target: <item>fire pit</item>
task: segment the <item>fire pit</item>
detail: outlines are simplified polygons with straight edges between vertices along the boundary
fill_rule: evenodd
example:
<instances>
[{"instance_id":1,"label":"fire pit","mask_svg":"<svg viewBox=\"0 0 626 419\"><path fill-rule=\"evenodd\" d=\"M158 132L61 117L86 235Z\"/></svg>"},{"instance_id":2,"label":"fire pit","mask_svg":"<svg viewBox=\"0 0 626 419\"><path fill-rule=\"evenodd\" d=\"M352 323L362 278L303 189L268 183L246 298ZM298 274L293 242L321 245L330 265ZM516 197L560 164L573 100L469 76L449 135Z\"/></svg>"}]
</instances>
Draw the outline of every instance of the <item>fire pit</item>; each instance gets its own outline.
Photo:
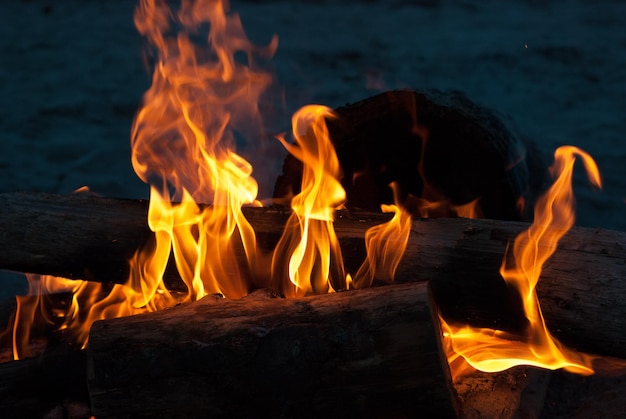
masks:
<instances>
[{"instance_id":1,"label":"fire pit","mask_svg":"<svg viewBox=\"0 0 626 419\"><path fill-rule=\"evenodd\" d=\"M442 416L539 415L548 396L548 370L561 369L588 377L596 371L622 373L625 358L622 325L613 313L624 309L620 298L625 234L574 227L572 175L575 160L582 161L593 186L601 186L599 172L591 156L572 145L557 148L549 176L529 143L516 139L494 115L458 93L393 91L335 110L314 104L303 107L292 118L293 133L277 137L289 153L275 190L275 207L260 203L251 165L236 149L260 122L257 105L270 77L254 65L258 55L268 59L276 50L276 39L262 49L248 42L238 18L220 1L183 2L177 15L158 2L143 1L135 12L135 24L156 50L154 80L135 119L132 132L132 164L138 176L152 187L149 202L99 198L79 193L74 196L3 194L0 214L6 227L0 268L30 272L31 294L18 298L17 312L4 337L15 360L0 371L9 384L4 410L38 415L60 400L74 399L75 417L165 416L251 416L260 411L271 416L345 415L399 417L419 412ZM51 387L59 374L70 376L66 392L52 392L42 404L33 405L27 382L35 375ZM190 38L207 31L209 48L201 51ZM602 289L602 299L580 291ZM42 353L41 363L28 359ZM589 267L603 266L601 275Z\"/></svg>"}]
</instances>

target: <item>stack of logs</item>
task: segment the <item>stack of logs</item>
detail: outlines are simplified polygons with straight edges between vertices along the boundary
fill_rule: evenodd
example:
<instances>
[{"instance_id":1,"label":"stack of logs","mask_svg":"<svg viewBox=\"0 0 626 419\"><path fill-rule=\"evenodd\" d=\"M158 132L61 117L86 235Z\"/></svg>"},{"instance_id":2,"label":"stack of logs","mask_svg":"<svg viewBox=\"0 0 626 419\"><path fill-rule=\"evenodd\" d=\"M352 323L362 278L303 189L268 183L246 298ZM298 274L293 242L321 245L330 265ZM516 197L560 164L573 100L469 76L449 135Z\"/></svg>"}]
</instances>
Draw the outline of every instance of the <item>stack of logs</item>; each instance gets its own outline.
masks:
<instances>
[{"instance_id":1,"label":"stack of logs","mask_svg":"<svg viewBox=\"0 0 626 419\"><path fill-rule=\"evenodd\" d=\"M543 372L523 367L500 374L478 374L453 384L442 349L438 312L451 322L516 331L526 327L519 296L504 284L498 273L507 244L527 227L535 195L541 192L545 173L526 145L517 142L494 116L457 94L402 92L389 93L337 110L339 118L328 124L344 171L343 185L348 194L348 210L336 213L335 228L348 271L353 272L365 258L364 231L389 219L388 215L371 212L392 198L387 185L396 182L403 205L409 209L420 199L445 199L452 205L461 205L480 197L484 217L501 219L416 218L393 284L379 284L374 288L287 300L261 289L237 301L214 296L159 312L94 323L86 352L59 346L49 349L39 358L0 364L0 417L38 416L47 411L70 417L298 417L342 416L355 417L490 417L539 416L547 383ZM79 194L70 196L18 193L0 194L0 268L100 282L124 283L128 276L128 261L136 250L151 240L145 201L103 198ZM578 350L626 359L626 304L623 281L626 276L626 233L577 227L570 230L545 266L537 291L549 329L563 343ZM271 250L281 234L290 211L271 208L243 208L263 250ZM276 186L276 198L297 194L301 165L289 156ZM163 279L171 290L185 288L173 267ZM520 212L519 197L528 205Z\"/></svg>"},{"instance_id":2,"label":"stack of logs","mask_svg":"<svg viewBox=\"0 0 626 419\"><path fill-rule=\"evenodd\" d=\"M39 374L36 384L47 383L53 393L57 378L75 372L85 356L90 404L97 417L187 416L201 412L211 416L255 416L255 412L266 412L272 416L306 417L335 412L356 416L397 417L419 412L450 416L469 407L460 405L439 348L441 334L436 320L434 300L449 319L507 329L516 328L515 297L495 280L507 243L529 225L522 222L456 219L413 220L409 243L397 272L397 284L286 301L259 290L238 301L209 296L197 302L155 313L94 323L86 354L60 355L70 367L65 373L54 367L59 358L49 354L49 363L20 361L3 365L0 372L6 382L4 408L14 409L25 400L15 396L15 391L34 390L27 383ZM110 279L125 280L128 258L149 234L146 202L71 195L1 194L0 216L7 226L0 240L0 267L102 281L101 267L106 265ZM563 239L556 254L547 262L537 291L550 330L568 346L584 351L626 358L624 289L626 233L575 227ZM363 249L355 245L367 228L389 218L381 214L339 213L334 225L346 260L364 258ZM279 235L287 215L282 209L250 208L244 211L262 242L272 242ZM176 283L175 274L167 280Z\"/></svg>"}]
</instances>

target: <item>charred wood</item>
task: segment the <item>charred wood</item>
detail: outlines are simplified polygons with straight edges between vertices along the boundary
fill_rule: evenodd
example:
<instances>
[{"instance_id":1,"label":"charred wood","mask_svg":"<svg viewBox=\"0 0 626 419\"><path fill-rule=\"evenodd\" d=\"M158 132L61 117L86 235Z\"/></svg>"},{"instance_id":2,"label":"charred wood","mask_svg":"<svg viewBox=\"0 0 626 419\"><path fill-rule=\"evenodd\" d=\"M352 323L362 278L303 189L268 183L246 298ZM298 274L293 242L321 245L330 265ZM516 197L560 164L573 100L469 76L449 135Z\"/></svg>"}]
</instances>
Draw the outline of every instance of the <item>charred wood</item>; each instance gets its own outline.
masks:
<instances>
[{"instance_id":1,"label":"charred wood","mask_svg":"<svg viewBox=\"0 0 626 419\"><path fill-rule=\"evenodd\" d=\"M388 184L396 182L399 198L405 208L413 209L415 215L421 215L418 210L420 200L444 201L450 205L464 205L477 199L484 218L511 220L527 220L531 218L534 200L545 185L547 170L540 153L533 143L519 135L501 116L469 99L460 91L414 90L396 90L382 93L336 109L336 118L327 119L328 130L342 169L341 183L347 194L347 208L378 212L381 203L394 203L394 196ZM282 174L275 183L274 198L290 198L300 191L302 163L289 154L284 161ZM438 216L454 216L449 207L442 209ZM521 210L519 203L522 198L527 205Z\"/></svg>"},{"instance_id":2,"label":"charred wood","mask_svg":"<svg viewBox=\"0 0 626 419\"><path fill-rule=\"evenodd\" d=\"M439 351L439 333L429 307L427 285L415 283L292 299L274 298L265 292L257 292L238 300L227 300L210 296L196 302L160 312L98 322L93 325L88 346L88 377L93 413L98 418L119 417L321 417L406 417L418 415L444 417L454 417L453 400L447 366Z\"/></svg>"},{"instance_id":3,"label":"charred wood","mask_svg":"<svg viewBox=\"0 0 626 419\"><path fill-rule=\"evenodd\" d=\"M89 398L86 386L86 355L84 351L78 351L59 346L53 350L49 350L39 357L20 360L0 364L0 417L4 418L67 417L86 419L90 417Z\"/></svg>"}]
</instances>

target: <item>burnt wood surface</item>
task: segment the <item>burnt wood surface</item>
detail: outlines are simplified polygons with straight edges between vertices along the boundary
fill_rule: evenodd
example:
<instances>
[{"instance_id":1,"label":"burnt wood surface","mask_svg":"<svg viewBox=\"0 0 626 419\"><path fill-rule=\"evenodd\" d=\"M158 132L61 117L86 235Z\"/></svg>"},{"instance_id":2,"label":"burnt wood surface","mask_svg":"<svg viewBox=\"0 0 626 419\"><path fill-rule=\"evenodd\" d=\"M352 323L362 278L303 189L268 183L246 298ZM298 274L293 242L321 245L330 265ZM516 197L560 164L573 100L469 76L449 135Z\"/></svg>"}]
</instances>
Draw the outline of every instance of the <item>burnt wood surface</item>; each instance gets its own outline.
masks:
<instances>
[{"instance_id":1,"label":"burnt wood surface","mask_svg":"<svg viewBox=\"0 0 626 419\"><path fill-rule=\"evenodd\" d=\"M438 328L431 318L426 284L407 284L293 299L274 298L266 292L257 292L236 301L209 296L197 302L154 313L97 322L92 326L88 348L88 377L93 413L97 418L178 417L412 417L419 414L428 417L454 417L451 386L445 361L440 357Z\"/></svg>"},{"instance_id":2,"label":"burnt wood surface","mask_svg":"<svg viewBox=\"0 0 626 419\"><path fill-rule=\"evenodd\" d=\"M326 121L342 170L341 184L347 192L347 208L378 211L381 203L393 203L394 199L389 184L394 181L398 185L400 200L404 206L419 214L417 197L433 201L445 201L453 205L462 205L478 199L484 218L512 220L529 220L532 216L532 207L537 194L544 188L547 172L539 151L531 142L520 135L496 113L472 101L459 91L414 90L396 90L382 93L336 109L336 117ZM275 183L274 198L288 197L300 191L302 163L289 154L284 161L283 172ZM526 203L525 210L520 210L519 201L522 197ZM444 209L437 215L448 216L454 213Z\"/></svg>"},{"instance_id":3,"label":"burnt wood surface","mask_svg":"<svg viewBox=\"0 0 626 419\"><path fill-rule=\"evenodd\" d=\"M90 417L89 398L86 383L86 355L84 351L73 350L65 346L58 346L53 350L49 350L38 357L9 362L0 363L0 417L7 419L38 418L45 417L53 418L57 417L86 418Z\"/></svg>"},{"instance_id":4,"label":"burnt wood surface","mask_svg":"<svg viewBox=\"0 0 626 419\"><path fill-rule=\"evenodd\" d=\"M0 268L100 281L125 282L129 256L151 236L146 223L147 206L145 202L74 195L17 194L0 194L0 218L4 227L0 235ZM456 219L414 220L406 251L396 273L396 281L402 282L430 280L438 303L447 319L483 326L514 330L525 327L517 294L504 284L498 272L506 247L528 224L522 222ZM626 233L599 229L574 227L562 240L557 251L547 262L538 285L538 294L547 323L552 332L567 344L581 350L626 358L626 293L624 283L626 276ZM338 212L335 226L348 272L354 273L365 257L364 238L365 229L390 219L384 214ZM246 208L244 213L257 233L259 246L270 250L280 236L289 211L270 208ZM182 286L172 268L166 280L174 286Z\"/></svg>"}]
</instances>

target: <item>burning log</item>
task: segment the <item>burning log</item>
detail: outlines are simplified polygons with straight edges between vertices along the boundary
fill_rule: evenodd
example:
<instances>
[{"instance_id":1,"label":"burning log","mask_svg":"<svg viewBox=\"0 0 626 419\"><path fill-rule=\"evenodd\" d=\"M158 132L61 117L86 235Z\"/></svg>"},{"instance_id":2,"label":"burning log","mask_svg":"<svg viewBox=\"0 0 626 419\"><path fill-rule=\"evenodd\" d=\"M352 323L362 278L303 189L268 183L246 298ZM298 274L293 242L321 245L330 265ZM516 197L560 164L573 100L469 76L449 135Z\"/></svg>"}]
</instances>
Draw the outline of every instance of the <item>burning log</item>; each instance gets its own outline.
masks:
<instances>
[{"instance_id":1,"label":"burning log","mask_svg":"<svg viewBox=\"0 0 626 419\"><path fill-rule=\"evenodd\" d=\"M5 227L0 237L0 268L99 281L125 282L128 270L128 259L151 235L146 223L147 204L142 201L110 199L78 195L0 194L0 219ZM404 256L396 272L396 282L431 280L436 299L446 319L511 330L524 327L524 319L518 311L519 298L506 287L498 272L507 244L529 225L521 222L455 219L413 220L412 230ZM562 240L557 251L546 263L537 290L547 324L556 337L575 349L626 358L626 338L622 332L626 327L626 301L623 284L626 273L624 254L626 247L626 233L606 230L574 227ZM354 214L339 212L334 224L341 246L347 272L354 272L365 257L363 238L367 228L388 220L385 214ZM268 208L245 208L245 214L257 233L259 247L271 249L281 233L289 212ZM165 281L182 286L173 268Z\"/></svg>"},{"instance_id":2,"label":"burning log","mask_svg":"<svg viewBox=\"0 0 626 419\"><path fill-rule=\"evenodd\" d=\"M176 411L182 414L201 414L196 410L213 403L199 388L189 389L190 383L214 383L227 368L229 377L219 391L227 391L236 383L248 384L268 370L269 378L251 394L257 398L273 379L284 388L295 379L300 397L311 396L311 386L325 384L324 393L349 398L345 387L337 395L332 391L354 379L355 389L360 389L359 407L367 391L378 391L371 401L385 406L381 416L385 417L420 404L413 396L437 393L443 404L432 398L422 412L433 412L439 417L449 415L453 406L460 417L538 417L542 408L550 372L521 367L494 374L476 372L455 382L450 392L448 371L434 351L421 352L429 345L435 349L433 326L437 330L437 324L428 317L424 283L412 283L312 297L301 300L284 300L259 291L241 300L227 300L210 296L200 301L161 312L132 318L139 322L127 327L127 318L114 323L104 322L96 323L88 349L99 343L98 353L71 350L62 345L47 351L41 357L0 364L0 417L57 417L63 412L72 417L105 417L118 409L119 417L151 417L153 403L161 404L163 396L172 403L166 409L174 409L174 403L184 402ZM102 392L97 389L120 382L140 396L161 390L156 386L175 383L141 407L141 398L127 405L116 397L117 392ZM276 410L293 394L276 386L261 404L249 402L257 414L269 403ZM149 329L141 328L143 343L136 339L131 346L126 346L128 335L113 343L112 337L128 333L134 336L139 324L149 324ZM257 343L256 362L227 364L226 357L240 357L252 356L252 349L245 342ZM240 403L231 402L234 397L251 397L234 393L222 402L228 416L240 413ZM304 362L314 362L317 358L336 356L338 362L329 362L316 369L303 368ZM182 339L179 330L188 330L189 324L206 334ZM316 402L319 408L337 412L345 403L335 406L321 405L319 397L304 404ZM366 357L374 349L378 355L377 362L356 362L357 357ZM373 388L374 380L394 379L392 387ZM296 407L295 417L312 416L314 411ZM322 383L320 371L334 374L338 379ZM193 316L193 321L184 322L170 334L173 323L181 322L187 316ZM411 386L428 386L410 396L406 395ZM91 386L87 389L86 362L89 357ZM186 370L180 366L192 362L197 358L204 359ZM220 361L219 367L204 375L206 368ZM404 387L391 397L381 393ZM151 346L158 338L166 341L157 348ZM120 354L122 358L116 363L109 353ZM327 325L327 319L312 313L321 312L332 319ZM358 382L359 374L368 376L368 382ZM179 387L183 375L189 375L189 381ZM384 368L383 361L398 368L391 370ZM159 356L167 357L167 362L156 364ZM294 340L300 341L299 345L282 347ZM101 374L96 377L93 365L97 365ZM168 325L166 329L153 329L164 323ZM151 324L151 318L156 315L158 324ZM215 328L203 328L207 321ZM115 349L103 349L103 342ZM408 363L401 363L402 357L408 357ZM296 398L287 401L294 404L300 401ZM154 416L162 417L163 411L158 411ZM424 374L416 377L408 377L414 373ZM226 346L230 351L218 352Z\"/></svg>"},{"instance_id":3,"label":"burning log","mask_svg":"<svg viewBox=\"0 0 626 419\"><path fill-rule=\"evenodd\" d=\"M454 417L447 365L440 355L438 331L429 307L427 285L422 283L393 286L292 299L274 298L261 291L238 300L230 300L209 296L197 302L155 313L97 322L92 326L88 348L88 377L93 413L97 417L205 416L210 417L317 417L321 415L371 417L407 417L419 413L427 416Z\"/></svg>"},{"instance_id":4,"label":"burning log","mask_svg":"<svg viewBox=\"0 0 626 419\"><path fill-rule=\"evenodd\" d=\"M0 194L0 219L5 227L0 234L0 266L5 269L23 272L46 274L74 279L79 279L102 282L124 282L128 276L128 265L125 261L129 260L137 248L147 241L152 234L147 225L148 201L114 200L81 194L63 196L55 195L18 193Z\"/></svg>"},{"instance_id":5,"label":"burning log","mask_svg":"<svg viewBox=\"0 0 626 419\"><path fill-rule=\"evenodd\" d=\"M473 102L460 92L396 90L386 92L336 109L336 118L327 119L328 130L342 168L341 183L346 192L348 208L372 211L378 211L382 203L391 204L395 199L389 184L394 182L397 187L398 200L416 216L424 216L424 205L429 202L428 215L455 216L454 208L476 201L483 218L514 220L530 219L534 201L545 185L547 172L539 152L532 143L519 137L492 111ZM282 175L276 181L274 193L275 198L289 198L300 191L303 163L289 153L284 162ZM522 199L526 204L523 210L520 206Z\"/></svg>"}]
</instances>

